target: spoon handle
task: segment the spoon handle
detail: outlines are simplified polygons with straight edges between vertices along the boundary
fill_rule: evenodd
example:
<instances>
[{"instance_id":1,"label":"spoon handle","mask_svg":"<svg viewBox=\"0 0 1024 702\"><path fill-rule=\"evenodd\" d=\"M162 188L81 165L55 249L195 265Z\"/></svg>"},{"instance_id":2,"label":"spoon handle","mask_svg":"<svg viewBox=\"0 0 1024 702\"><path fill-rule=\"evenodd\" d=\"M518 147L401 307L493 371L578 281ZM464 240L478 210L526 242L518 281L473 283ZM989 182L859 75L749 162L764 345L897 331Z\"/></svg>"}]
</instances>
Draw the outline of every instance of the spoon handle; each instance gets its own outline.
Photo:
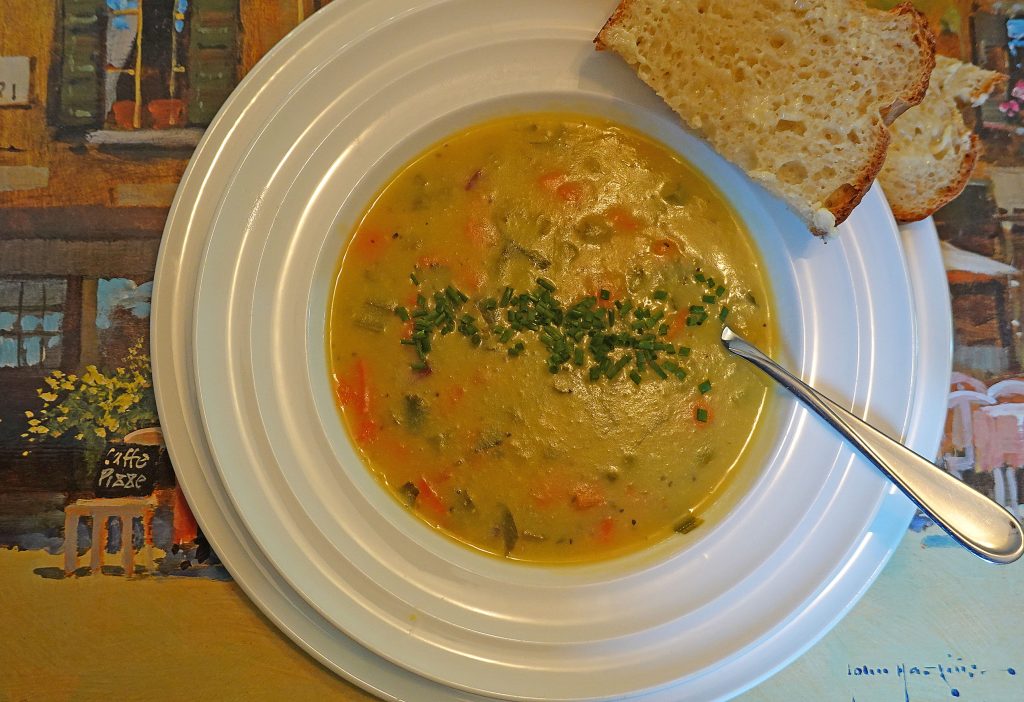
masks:
<instances>
[{"instance_id":1,"label":"spoon handle","mask_svg":"<svg viewBox=\"0 0 1024 702\"><path fill-rule=\"evenodd\" d=\"M726 327L722 335L722 341L728 350L752 363L786 388L835 428L889 478L917 505L962 545L982 558L995 563L1011 563L1024 554L1024 536L1019 522L1009 511L841 407L794 376L758 349Z\"/></svg>"}]
</instances>

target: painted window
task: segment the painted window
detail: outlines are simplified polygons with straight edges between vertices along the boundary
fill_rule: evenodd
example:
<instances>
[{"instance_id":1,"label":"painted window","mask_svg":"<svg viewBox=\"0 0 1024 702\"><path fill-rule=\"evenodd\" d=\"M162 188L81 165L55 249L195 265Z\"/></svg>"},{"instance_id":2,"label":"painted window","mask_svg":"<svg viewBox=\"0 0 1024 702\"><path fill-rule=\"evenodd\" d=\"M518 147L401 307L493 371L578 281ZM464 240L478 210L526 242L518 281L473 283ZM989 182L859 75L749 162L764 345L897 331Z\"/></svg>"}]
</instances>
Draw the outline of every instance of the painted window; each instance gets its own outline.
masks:
<instances>
[{"instance_id":1,"label":"painted window","mask_svg":"<svg viewBox=\"0 0 1024 702\"><path fill-rule=\"evenodd\" d=\"M28 279L0 278L0 368L58 368L61 362L62 331L66 293L66 282L62 279L32 278Z\"/></svg>"},{"instance_id":2,"label":"painted window","mask_svg":"<svg viewBox=\"0 0 1024 702\"><path fill-rule=\"evenodd\" d=\"M63 0L59 31L63 45L60 79L56 95L58 106L55 118L60 126L90 129L129 130L144 128L164 129L207 125L237 82L238 0Z\"/></svg>"}]
</instances>

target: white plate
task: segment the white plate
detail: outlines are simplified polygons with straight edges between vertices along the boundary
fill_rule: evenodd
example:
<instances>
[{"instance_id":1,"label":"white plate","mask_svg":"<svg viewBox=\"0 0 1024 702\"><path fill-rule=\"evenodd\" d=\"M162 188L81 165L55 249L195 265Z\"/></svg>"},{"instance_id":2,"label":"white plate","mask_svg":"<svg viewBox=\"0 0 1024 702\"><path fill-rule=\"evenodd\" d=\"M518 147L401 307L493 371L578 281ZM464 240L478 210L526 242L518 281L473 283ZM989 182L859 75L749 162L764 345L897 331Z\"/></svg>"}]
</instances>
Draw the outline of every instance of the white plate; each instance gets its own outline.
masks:
<instances>
[{"instance_id":1,"label":"white plate","mask_svg":"<svg viewBox=\"0 0 1024 702\"><path fill-rule=\"evenodd\" d=\"M825 246L691 136L614 56L595 54L590 43L614 2L335 2L289 36L256 67L228 101L192 159L165 230L154 297L153 358L160 410L173 459L205 533L245 590L285 631L332 667L372 690L407 699L471 699L477 694L519 699L705 700L734 693L764 678L814 642L866 588L888 556L911 513L908 502L826 429L790 402L780 402L779 432L760 478L738 509L680 553L668 549L609 564L567 569L528 568L476 556L442 539L398 508L361 467L340 426L327 383L323 332L330 275L352 223L386 176L433 141L485 116L516 110L563 108L600 113L633 124L685 153L728 193L753 232L772 272L787 363L927 455L937 447L949 369L949 307L934 232L916 232L904 250L880 192L870 193L837 240ZM913 286L924 291L915 319Z\"/></svg>"}]
</instances>

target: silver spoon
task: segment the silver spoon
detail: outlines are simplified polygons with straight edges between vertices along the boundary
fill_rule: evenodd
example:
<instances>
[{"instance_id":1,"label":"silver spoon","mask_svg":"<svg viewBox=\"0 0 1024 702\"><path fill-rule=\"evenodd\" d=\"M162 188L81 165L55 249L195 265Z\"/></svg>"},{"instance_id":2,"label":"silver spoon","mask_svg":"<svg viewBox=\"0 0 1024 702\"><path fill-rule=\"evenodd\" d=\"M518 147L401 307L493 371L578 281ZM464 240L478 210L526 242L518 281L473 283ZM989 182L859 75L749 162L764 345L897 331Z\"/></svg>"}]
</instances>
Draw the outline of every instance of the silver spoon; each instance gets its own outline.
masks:
<instances>
[{"instance_id":1,"label":"silver spoon","mask_svg":"<svg viewBox=\"0 0 1024 702\"><path fill-rule=\"evenodd\" d=\"M963 546L985 560L997 563L1012 563L1024 554L1024 537L1020 523L1009 511L841 407L794 376L726 326L721 337L726 349L752 363L782 385L829 423L901 489L907 496Z\"/></svg>"}]
</instances>

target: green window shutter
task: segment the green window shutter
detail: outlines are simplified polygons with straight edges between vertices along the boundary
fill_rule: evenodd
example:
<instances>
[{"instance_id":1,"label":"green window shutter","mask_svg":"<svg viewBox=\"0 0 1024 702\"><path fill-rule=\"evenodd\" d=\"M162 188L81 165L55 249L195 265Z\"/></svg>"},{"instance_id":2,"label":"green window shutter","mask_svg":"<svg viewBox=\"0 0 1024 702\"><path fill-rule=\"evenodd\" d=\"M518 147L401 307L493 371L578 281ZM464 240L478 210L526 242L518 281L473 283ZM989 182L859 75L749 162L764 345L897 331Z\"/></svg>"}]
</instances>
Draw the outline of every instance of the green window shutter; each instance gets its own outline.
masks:
<instances>
[{"instance_id":1,"label":"green window shutter","mask_svg":"<svg viewBox=\"0 0 1024 702\"><path fill-rule=\"evenodd\" d=\"M193 0L191 8L187 74L189 78L190 92L188 104L188 119L192 125L206 125L211 122L217 111L237 84L238 0Z\"/></svg>"},{"instance_id":2,"label":"green window shutter","mask_svg":"<svg viewBox=\"0 0 1024 702\"><path fill-rule=\"evenodd\" d=\"M101 65L103 54L103 33L106 25L104 7L95 0L63 0L62 24L61 29L63 48L58 100L57 121L60 126L73 127L101 127L104 117L102 113L102 86Z\"/></svg>"}]
</instances>

